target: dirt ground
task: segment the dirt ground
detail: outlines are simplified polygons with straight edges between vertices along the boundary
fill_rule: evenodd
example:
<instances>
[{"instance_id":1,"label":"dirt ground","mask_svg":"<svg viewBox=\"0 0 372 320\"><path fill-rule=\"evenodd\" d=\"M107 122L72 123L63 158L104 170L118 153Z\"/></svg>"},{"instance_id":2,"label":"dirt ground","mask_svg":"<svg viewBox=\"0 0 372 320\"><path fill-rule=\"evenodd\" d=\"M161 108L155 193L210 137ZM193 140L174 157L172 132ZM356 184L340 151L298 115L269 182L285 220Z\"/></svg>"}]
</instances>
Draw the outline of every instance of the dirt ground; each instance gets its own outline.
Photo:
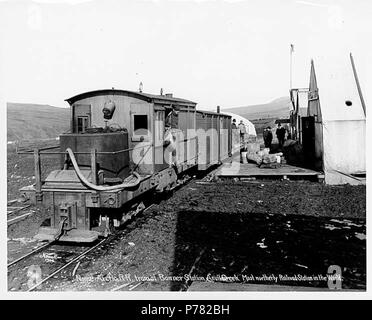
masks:
<instances>
[{"instance_id":1,"label":"dirt ground","mask_svg":"<svg viewBox=\"0 0 372 320\"><path fill-rule=\"evenodd\" d=\"M7 150L7 197L8 201L19 198L19 189L25 186L31 185L35 183L34 168L34 158L33 154L21 155L16 153L16 145L8 145ZM60 155L41 155L41 166L42 178L44 179L48 173L52 170L60 169ZM28 150L32 150L36 147L40 148L52 146L58 144L54 138L49 141L35 142L31 143L29 142L21 143L20 146L25 148ZM55 149L46 151L45 152L59 151L59 149Z\"/></svg>"},{"instance_id":2,"label":"dirt ground","mask_svg":"<svg viewBox=\"0 0 372 320\"><path fill-rule=\"evenodd\" d=\"M192 281L187 280L244 282L327 288L327 282L321 276L327 274L330 265L340 266L343 278L342 287L346 289L366 289L366 230L365 226L366 210L366 186L328 186L318 183L302 181L266 181L236 182L232 181L204 182L196 179L127 225L121 235L114 241L102 247L96 252L65 271L57 278L44 284L42 290L112 290L127 282L141 281L141 285L135 290L185 290ZM8 241L8 247L17 248L11 254L22 249L16 247L17 239L22 236L29 240L37 229L37 224L43 217L41 213L8 228L8 238L13 240ZM26 169L18 169L26 178ZM8 184L14 181L8 178Z\"/></svg>"}]
</instances>

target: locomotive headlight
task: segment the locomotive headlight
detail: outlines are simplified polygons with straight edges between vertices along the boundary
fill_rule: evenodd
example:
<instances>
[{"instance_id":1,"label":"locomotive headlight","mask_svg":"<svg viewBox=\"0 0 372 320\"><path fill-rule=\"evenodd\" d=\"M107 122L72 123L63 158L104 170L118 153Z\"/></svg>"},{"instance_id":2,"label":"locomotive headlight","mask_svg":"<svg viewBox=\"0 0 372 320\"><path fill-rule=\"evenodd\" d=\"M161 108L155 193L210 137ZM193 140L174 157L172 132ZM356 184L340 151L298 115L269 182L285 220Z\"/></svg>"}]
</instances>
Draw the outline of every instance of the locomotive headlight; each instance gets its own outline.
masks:
<instances>
[{"instance_id":1,"label":"locomotive headlight","mask_svg":"<svg viewBox=\"0 0 372 320\"><path fill-rule=\"evenodd\" d=\"M104 119L106 119L110 120L113 116L115 109L115 103L112 101L110 100L106 102L105 103L102 111L104 115Z\"/></svg>"},{"instance_id":2,"label":"locomotive headlight","mask_svg":"<svg viewBox=\"0 0 372 320\"><path fill-rule=\"evenodd\" d=\"M116 200L111 196L107 199L107 203L111 206L115 204Z\"/></svg>"}]
</instances>

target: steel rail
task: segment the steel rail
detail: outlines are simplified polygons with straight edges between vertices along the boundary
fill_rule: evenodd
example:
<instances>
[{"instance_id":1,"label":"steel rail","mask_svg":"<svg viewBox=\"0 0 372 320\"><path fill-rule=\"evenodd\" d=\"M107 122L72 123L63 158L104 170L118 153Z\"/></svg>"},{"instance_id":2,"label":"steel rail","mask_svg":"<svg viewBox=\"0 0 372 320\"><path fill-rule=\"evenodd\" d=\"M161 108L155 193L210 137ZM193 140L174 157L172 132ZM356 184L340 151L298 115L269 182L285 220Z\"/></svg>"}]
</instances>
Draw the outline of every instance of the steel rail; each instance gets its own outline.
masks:
<instances>
[{"instance_id":1,"label":"steel rail","mask_svg":"<svg viewBox=\"0 0 372 320\"><path fill-rule=\"evenodd\" d=\"M54 244L57 241L51 241L46 244L41 246L38 248L15 260L8 264L7 267L8 268L13 265L21 261L30 256L35 254L48 247Z\"/></svg>"},{"instance_id":2,"label":"steel rail","mask_svg":"<svg viewBox=\"0 0 372 320\"><path fill-rule=\"evenodd\" d=\"M30 211L32 212L29 212L25 214L21 215L11 219L7 220L7 224L8 226L15 223L20 221L28 217L29 216L34 214L34 212Z\"/></svg>"},{"instance_id":3,"label":"steel rail","mask_svg":"<svg viewBox=\"0 0 372 320\"><path fill-rule=\"evenodd\" d=\"M36 284L27 290L30 291L28 292L32 291L48 280L52 277L60 272L73 263L79 260L87 254L101 245L109 239L107 238L104 239L99 242L99 243L87 250L82 253L52 273L45 278L41 281Z\"/></svg>"},{"instance_id":4,"label":"steel rail","mask_svg":"<svg viewBox=\"0 0 372 320\"><path fill-rule=\"evenodd\" d=\"M7 212L8 217L10 215L12 215L18 212L30 207L32 205L25 205L27 206L19 207L15 207L9 206L8 205L7 210L13 208L15 209L12 211Z\"/></svg>"}]
</instances>

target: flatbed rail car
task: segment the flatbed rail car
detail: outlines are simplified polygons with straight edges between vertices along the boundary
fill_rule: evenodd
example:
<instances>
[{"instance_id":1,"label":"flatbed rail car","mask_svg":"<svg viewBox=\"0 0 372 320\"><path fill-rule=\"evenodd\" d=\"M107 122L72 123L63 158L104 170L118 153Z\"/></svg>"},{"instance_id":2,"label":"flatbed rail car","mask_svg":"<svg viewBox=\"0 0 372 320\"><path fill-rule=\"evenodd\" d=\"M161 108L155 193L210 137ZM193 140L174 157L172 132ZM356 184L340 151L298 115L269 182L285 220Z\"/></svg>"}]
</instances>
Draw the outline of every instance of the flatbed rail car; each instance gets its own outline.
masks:
<instances>
[{"instance_id":1,"label":"flatbed rail car","mask_svg":"<svg viewBox=\"0 0 372 320\"><path fill-rule=\"evenodd\" d=\"M37 238L51 241L57 238L64 241L83 242L92 242L102 235L107 235L113 227L117 227L128 219L128 214L123 210L127 204L134 201L146 192L153 191L162 191L175 185L182 174L193 168L197 170L205 170L232 155L232 140L231 117L220 113L196 110L196 103L188 100L176 98L170 95L157 95L113 89L108 89L82 93L66 100L70 104L71 116L71 131L60 135L60 151L54 152L50 150L34 150L36 184L21 189L21 196L46 209L50 217L40 228ZM61 169L50 172L44 181L41 180L40 157L46 154L60 154L61 162Z\"/></svg>"}]
</instances>

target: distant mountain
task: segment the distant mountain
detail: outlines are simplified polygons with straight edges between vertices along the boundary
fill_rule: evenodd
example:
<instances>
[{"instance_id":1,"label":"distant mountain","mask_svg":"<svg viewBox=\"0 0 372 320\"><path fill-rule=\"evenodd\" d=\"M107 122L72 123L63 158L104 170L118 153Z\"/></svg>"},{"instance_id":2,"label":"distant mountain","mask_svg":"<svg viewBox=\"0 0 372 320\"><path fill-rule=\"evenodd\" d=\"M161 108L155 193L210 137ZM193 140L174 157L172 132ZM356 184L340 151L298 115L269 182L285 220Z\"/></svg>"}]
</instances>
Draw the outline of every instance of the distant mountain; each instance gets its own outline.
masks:
<instances>
[{"instance_id":1,"label":"distant mountain","mask_svg":"<svg viewBox=\"0 0 372 320\"><path fill-rule=\"evenodd\" d=\"M54 138L58 136L69 129L70 122L70 112L69 108L61 108L48 105L13 103L7 103L7 141L41 139Z\"/></svg>"},{"instance_id":2,"label":"distant mountain","mask_svg":"<svg viewBox=\"0 0 372 320\"><path fill-rule=\"evenodd\" d=\"M275 118L289 118L289 114L291 107L291 102L289 97L282 97L265 104L254 105L222 109L221 112L225 111L237 114L250 120L258 119Z\"/></svg>"}]
</instances>

